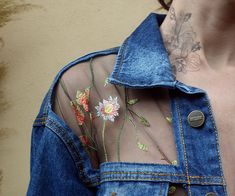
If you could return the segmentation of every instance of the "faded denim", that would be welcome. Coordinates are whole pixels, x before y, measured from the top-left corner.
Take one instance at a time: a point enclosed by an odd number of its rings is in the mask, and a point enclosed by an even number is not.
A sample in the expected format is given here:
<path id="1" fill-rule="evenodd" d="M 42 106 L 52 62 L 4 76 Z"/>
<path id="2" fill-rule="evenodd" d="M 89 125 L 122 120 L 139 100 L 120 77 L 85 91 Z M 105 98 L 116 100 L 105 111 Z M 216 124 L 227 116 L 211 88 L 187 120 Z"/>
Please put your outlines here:
<path id="1" fill-rule="evenodd" d="M 76 195 L 86 196 L 91 195 L 107 195 L 111 196 L 113 192 L 117 195 L 149 195 L 167 195 L 170 183 L 181 184 L 186 188 L 188 195 L 199 196 L 212 192 L 219 196 L 223 196 L 227 195 L 225 182 L 222 167 L 218 134 L 207 93 L 201 89 L 186 85 L 176 80 L 163 43 L 159 28 L 166 15 L 151 13 L 129 37 L 127 37 L 121 46 L 88 54 L 68 64 L 61 69 L 55 78 L 43 101 L 39 112 L 33 124 L 31 143 L 30 181 L 27 193 L 28 196 L 47 195 L 69 196 Z M 131 88 L 155 88 L 162 87 L 171 89 L 171 109 L 175 117 L 173 120 L 174 133 L 178 159 L 178 165 L 170 165 L 139 163 L 113 162 L 108 162 L 100 164 L 100 169 L 93 169 L 89 159 L 78 138 L 65 122 L 60 119 L 52 110 L 52 104 L 55 86 L 61 75 L 68 69 L 78 63 L 88 60 L 92 57 L 110 54 L 117 54 L 116 62 L 112 72 L 109 78 L 110 83 Z M 201 128 L 192 128 L 187 121 L 188 114 L 194 110 L 199 110 L 203 112 L 205 116 L 205 122 Z"/>

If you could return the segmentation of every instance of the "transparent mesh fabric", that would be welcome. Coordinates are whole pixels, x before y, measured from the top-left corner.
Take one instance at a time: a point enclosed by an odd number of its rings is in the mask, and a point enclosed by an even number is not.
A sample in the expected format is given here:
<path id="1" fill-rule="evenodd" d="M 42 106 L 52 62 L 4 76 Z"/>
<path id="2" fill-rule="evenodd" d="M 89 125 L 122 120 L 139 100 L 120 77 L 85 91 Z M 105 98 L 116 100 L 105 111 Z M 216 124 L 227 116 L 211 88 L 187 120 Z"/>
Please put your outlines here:
<path id="1" fill-rule="evenodd" d="M 107 78 L 111 72 L 115 61 L 116 55 L 105 55 L 107 56 L 97 57 L 88 61 L 77 64 L 66 71 L 61 77 L 56 87 L 53 105 L 53 109 L 77 135 L 82 143 L 90 158 L 94 168 L 98 168 L 100 163 L 107 161 L 110 162 L 138 162 L 147 163 L 170 164 L 177 159 L 173 131 L 171 121 L 170 100 L 168 90 L 163 88 L 141 89 L 132 89 L 107 83 Z M 71 103 L 74 103 L 73 108 Z"/>

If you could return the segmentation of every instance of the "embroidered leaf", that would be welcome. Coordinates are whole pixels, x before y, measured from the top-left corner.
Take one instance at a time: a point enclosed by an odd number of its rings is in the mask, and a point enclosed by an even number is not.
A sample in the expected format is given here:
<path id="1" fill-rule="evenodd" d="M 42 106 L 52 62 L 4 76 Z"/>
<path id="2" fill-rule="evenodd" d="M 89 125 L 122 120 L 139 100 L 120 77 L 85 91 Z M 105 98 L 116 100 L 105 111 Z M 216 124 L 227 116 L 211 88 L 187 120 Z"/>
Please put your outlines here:
<path id="1" fill-rule="evenodd" d="M 178 164 L 177 160 L 173 160 L 172 163 L 172 165 L 177 165 Z"/>
<path id="2" fill-rule="evenodd" d="M 150 124 L 147 120 L 147 119 L 142 116 L 140 116 L 140 121 L 144 126 L 149 127 L 150 127 Z"/>
<path id="3" fill-rule="evenodd" d="M 133 99 L 128 100 L 128 102 L 126 102 L 130 105 L 133 105 L 137 103 L 139 100 L 137 98 Z"/>
<path id="4" fill-rule="evenodd" d="M 170 195 L 175 193 L 176 189 L 176 187 L 174 186 L 170 186 L 169 190 L 168 191 L 169 196 Z"/>
<path id="5" fill-rule="evenodd" d="M 76 98 L 78 98 L 81 93 L 82 95 L 82 91 L 78 90 L 77 90 L 76 94 Z"/>
<path id="6" fill-rule="evenodd" d="M 139 149 L 144 151 L 147 152 L 148 150 L 148 149 L 147 145 L 144 144 L 138 141 L 137 144 L 137 145 Z"/>
<path id="7" fill-rule="evenodd" d="M 104 84 L 104 88 L 108 83 L 109 85 L 109 81 L 108 76 L 105 80 Z"/>
<path id="8" fill-rule="evenodd" d="M 168 117 L 167 115 L 166 119 L 168 123 L 172 123 L 172 117 Z"/>

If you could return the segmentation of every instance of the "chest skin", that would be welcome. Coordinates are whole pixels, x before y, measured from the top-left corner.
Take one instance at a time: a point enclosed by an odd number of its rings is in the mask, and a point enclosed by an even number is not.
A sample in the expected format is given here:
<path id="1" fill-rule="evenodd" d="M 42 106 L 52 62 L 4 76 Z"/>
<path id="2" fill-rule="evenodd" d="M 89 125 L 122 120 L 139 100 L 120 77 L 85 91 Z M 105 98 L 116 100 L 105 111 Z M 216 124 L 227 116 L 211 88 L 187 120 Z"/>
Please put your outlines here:
<path id="1" fill-rule="evenodd" d="M 177 80 L 191 86 L 197 87 L 202 89 L 207 92 L 210 102 L 215 120 L 216 125 L 219 133 L 220 149 L 221 154 L 222 158 L 222 165 L 225 177 L 225 180 L 227 184 L 228 190 L 229 195 L 235 195 L 235 189 L 234 185 L 235 179 L 235 142 L 235 100 L 235 69 L 230 67 L 225 70 L 215 70 L 207 69 L 202 71 L 200 70 L 197 72 L 177 73 Z"/>

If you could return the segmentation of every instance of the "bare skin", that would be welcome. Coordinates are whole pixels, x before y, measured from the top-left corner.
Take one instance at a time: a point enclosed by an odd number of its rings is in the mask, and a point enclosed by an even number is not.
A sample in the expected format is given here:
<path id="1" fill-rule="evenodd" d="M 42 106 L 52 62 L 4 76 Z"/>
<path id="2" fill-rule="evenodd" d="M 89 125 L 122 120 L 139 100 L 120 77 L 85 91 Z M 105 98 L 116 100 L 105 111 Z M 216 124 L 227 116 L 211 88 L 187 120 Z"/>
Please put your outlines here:
<path id="1" fill-rule="evenodd" d="M 235 41 L 234 37 L 235 33 L 235 0 L 214 0 L 214 2 L 202 0 L 175 0 L 172 5 L 161 27 L 161 31 L 165 45 L 168 51 L 170 59 L 175 71 L 176 79 L 188 85 L 197 87 L 206 91 L 210 99 L 211 104 L 219 134 L 221 155 L 222 155 L 222 163 L 229 195 L 235 195 L 235 189 L 234 185 L 235 179 L 235 129 L 235 102 L 235 54 Z"/>

